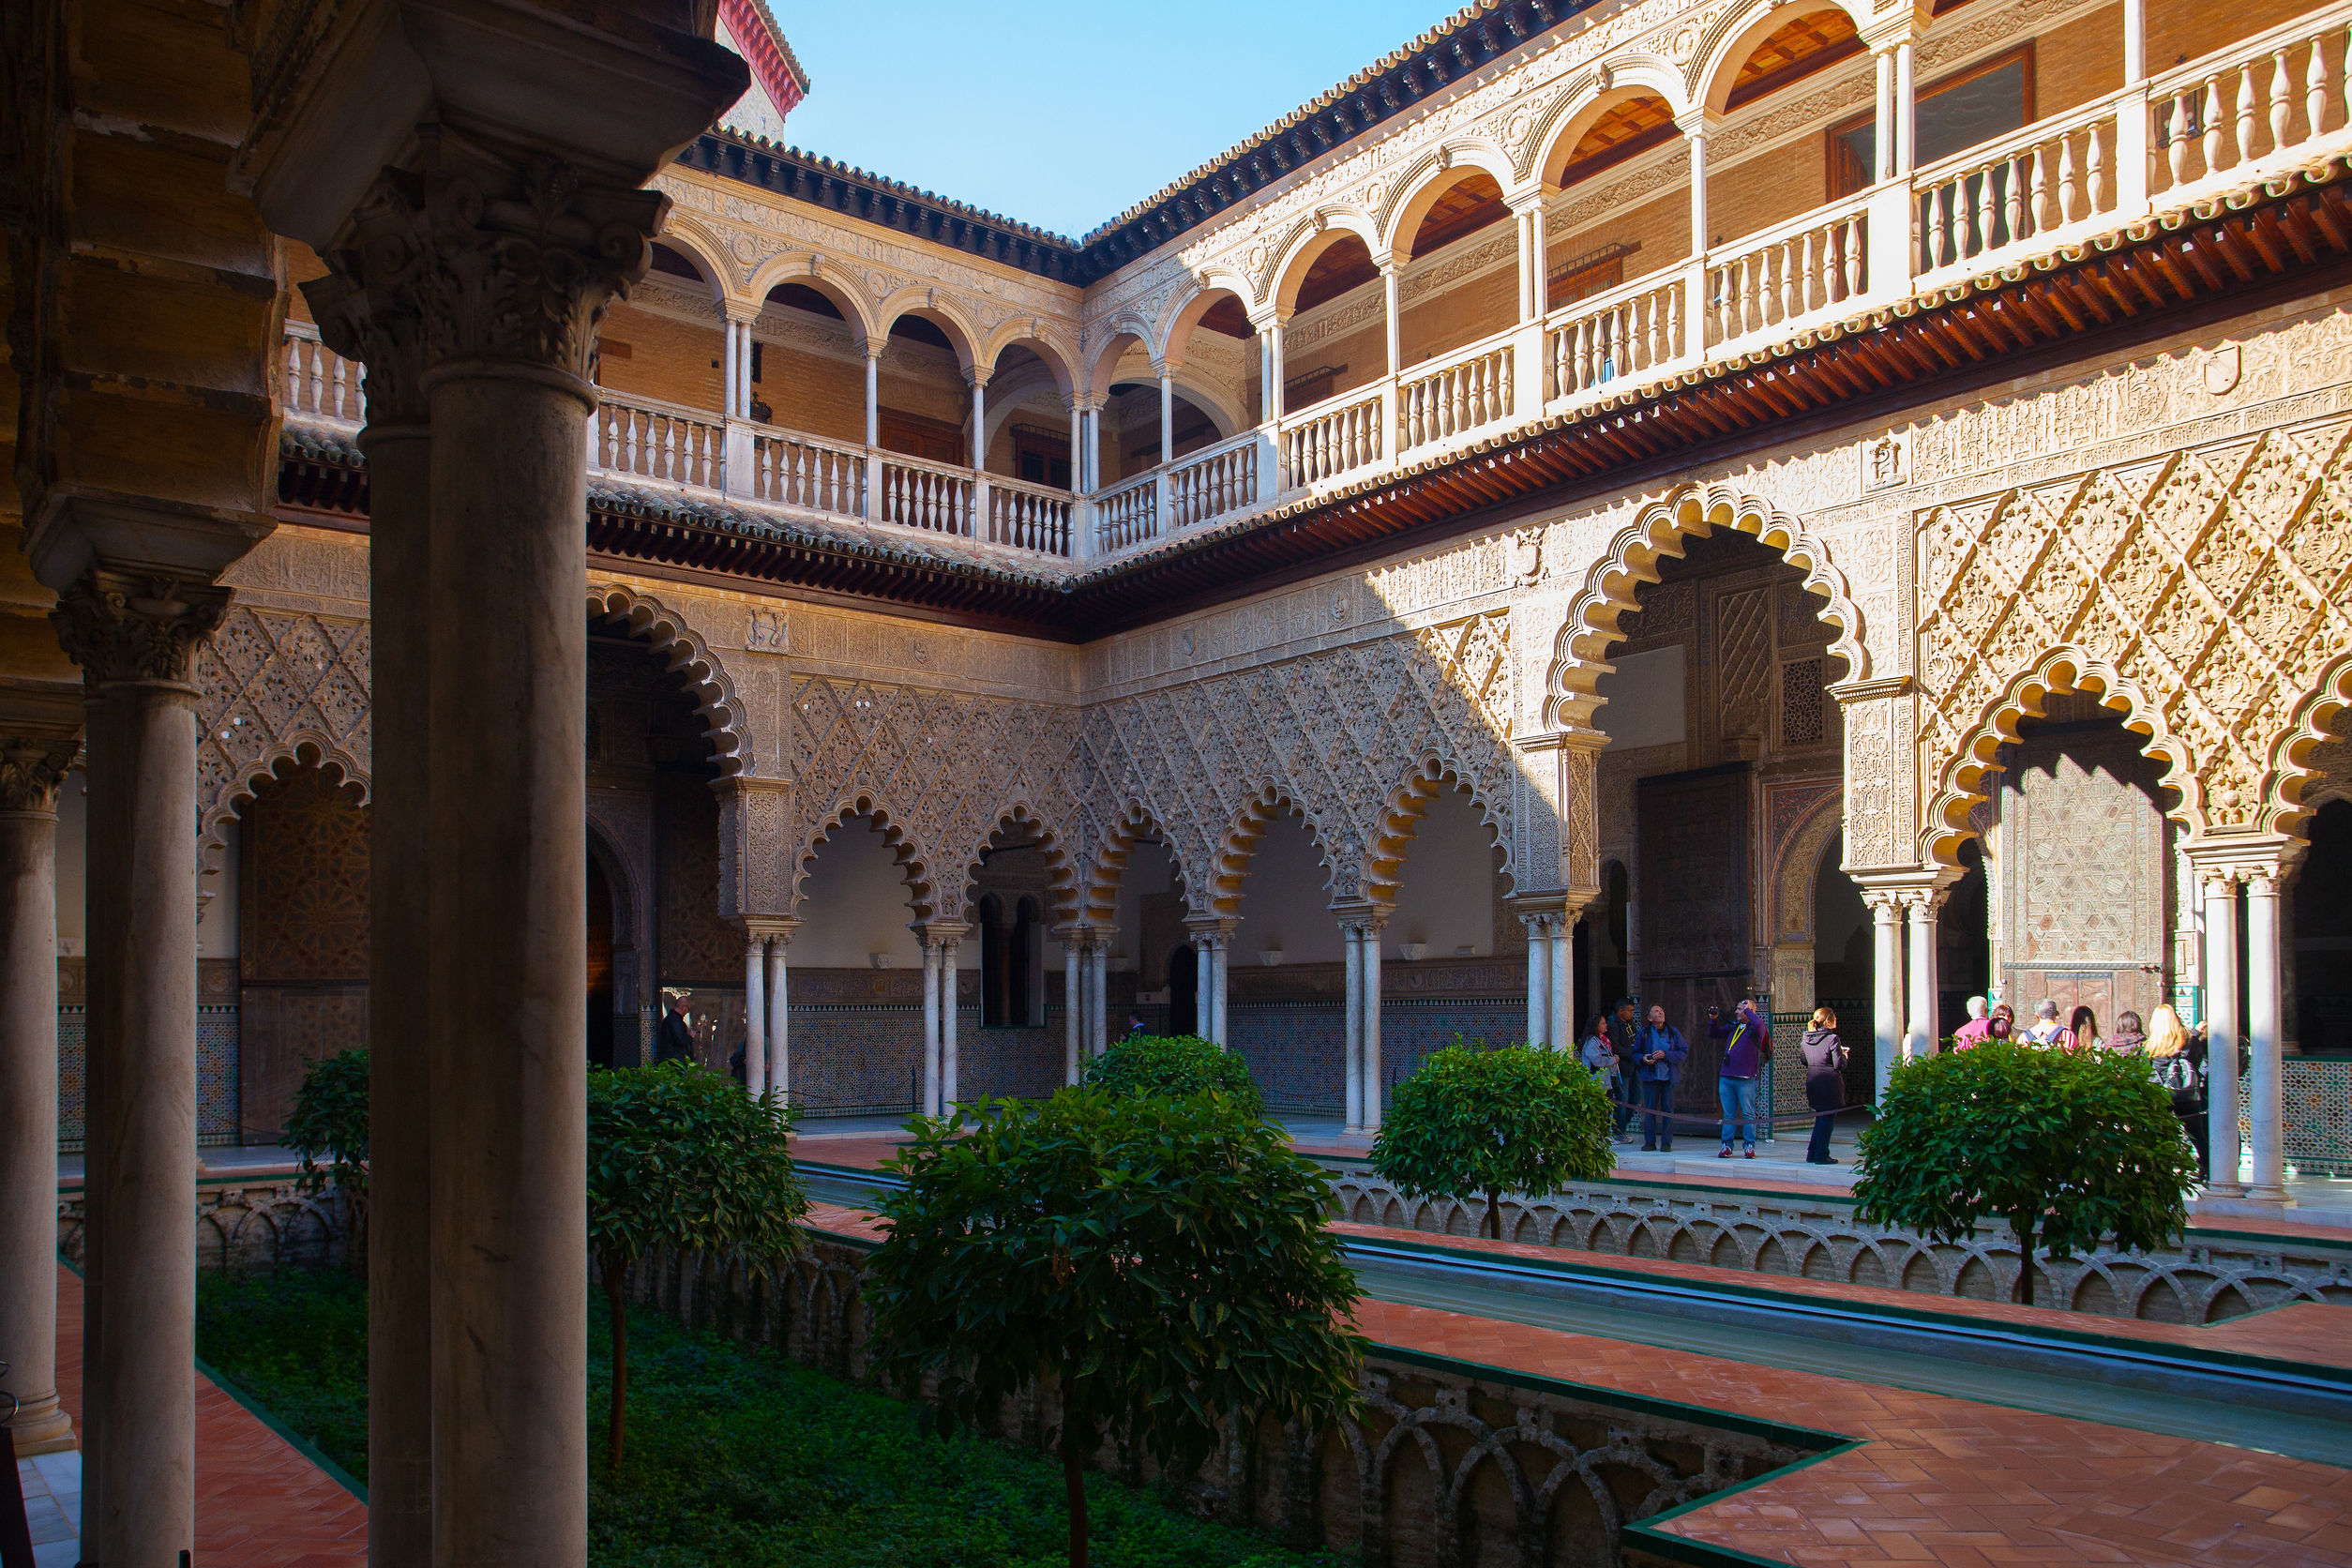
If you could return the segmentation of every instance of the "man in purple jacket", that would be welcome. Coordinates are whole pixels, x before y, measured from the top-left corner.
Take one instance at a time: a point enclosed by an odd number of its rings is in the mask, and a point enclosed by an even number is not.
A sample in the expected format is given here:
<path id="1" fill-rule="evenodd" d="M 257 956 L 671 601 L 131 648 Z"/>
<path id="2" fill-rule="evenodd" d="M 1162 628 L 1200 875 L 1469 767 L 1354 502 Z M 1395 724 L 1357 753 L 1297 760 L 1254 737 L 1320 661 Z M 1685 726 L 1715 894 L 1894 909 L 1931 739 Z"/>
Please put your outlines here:
<path id="1" fill-rule="evenodd" d="M 1757 1102 L 1762 1065 L 1772 1054 L 1768 1028 L 1751 1000 L 1743 999 L 1735 1006 L 1733 1019 L 1726 1023 L 1711 1009 L 1709 1036 L 1726 1042 L 1719 1077 L 1719 1096 L 1723 1116 L 1721 1158 L 1731 1158 L 1735 1129 L 1744 1145 L 1746 1158 L 1756 1158 Z"/>

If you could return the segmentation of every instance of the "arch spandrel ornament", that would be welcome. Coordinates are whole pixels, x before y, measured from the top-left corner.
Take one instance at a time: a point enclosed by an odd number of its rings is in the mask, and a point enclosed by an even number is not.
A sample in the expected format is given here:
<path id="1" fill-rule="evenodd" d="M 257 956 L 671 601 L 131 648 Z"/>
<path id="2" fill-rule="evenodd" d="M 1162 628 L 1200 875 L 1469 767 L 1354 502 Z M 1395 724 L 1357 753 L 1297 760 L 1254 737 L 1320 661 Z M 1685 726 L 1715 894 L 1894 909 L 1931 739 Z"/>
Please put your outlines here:
<path id="1" fill-rule="evenodd" d="M 1334 902 L 1359 902 L 1374 897 L 1373 864 L 1399 772 L 1431 762 L 1467 783 L 1507 847 L 1514 842 L 1508 615 L 1472 617 L 1496 623 L 1470 636 L 1462 621 L 1360 642 L 1095 704 L 1085 715 L 1083 770 L 1105 803 L 1135 802 L 1161 824 L 1187 885 L 1218 898 L 1232 822 L 1271 790 L 1309 817 L 1331 871 Z M 1115 826 L 1107 807 L 1090 807 L 1082 822 L 1088 865 Z"/>
<path id="2" fill-rule="evenodd" d="M 2179 803 L 2170 812 L 2198 839 L 2290 833 L 2304 813 L 2299 798 L 2312 754 L 2352 686 L 2352 420 L 2338 416 L 1927 511 L 1918 539 L 1922 745 L 1934 794 L 1920 832 L 1922 853 L 1952 864 L 1999 746 L 2054 688 L 2091 690 L 2145 735 Z"/>
<path id="3" fill-rule="evenodd" d="M 937 877 L 955 875 L 940 855 L 976 854 L 1003 819 L 1023 810 L 1053 832 L 1068 854 L 1071 823 L 1083 824 L 1073 797 L 1078 746 L 1075 710 L 1048 703 L 973 696 L 891 683 L 807 675 L 791 686 L 789 755 L 796 786 L 796 822 L 787 840 L 795 846 L 791 904 L 797 911 L 807 861 L 817 842 L 844 819 L 869 809 L 887 816 L 895 848 L 915 882 L 918 915 L 949 919 L 950 912 L 932 905 L 962 890 L 936 885 Z M 989 759 L 984 769 L 969 760 Z"/>
<path id="4" fill-rule="evenodd" d="M 364 802 L 371 791 L 371 634 L 368 622 L 233 604 L 197 662 L 199 853 L 204 868 L 220 870 L 227 827 L 259 783 L 283 765 L 321 765 L 339 780 L 357 787 Z"/>

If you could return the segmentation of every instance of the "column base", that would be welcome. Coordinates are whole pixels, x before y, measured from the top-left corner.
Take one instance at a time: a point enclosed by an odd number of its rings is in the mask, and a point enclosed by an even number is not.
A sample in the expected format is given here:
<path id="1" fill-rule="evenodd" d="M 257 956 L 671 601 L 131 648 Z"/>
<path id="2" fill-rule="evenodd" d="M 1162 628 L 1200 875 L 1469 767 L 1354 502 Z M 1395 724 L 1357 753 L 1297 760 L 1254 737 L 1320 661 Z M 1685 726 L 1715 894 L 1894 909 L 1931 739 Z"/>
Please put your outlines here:
<path id="1" fill-rule="evenodd" d="M 26 1403 L 10 1425 L 15 1456 L 22 1458 L 53 1453 L 71 1451 L 79 1447 L 70 1419 L 53 1395 L 41 1401 Z"/>
<path id="2" fill-rule="evenodd" d="M 2196 1219 L 2239 1217 L 2249 1218 L 2276 1218 L 2294 1207 L 2294 1199 L 2282 1190 L 2248 1188 L 2239 1192 L 2228 1194 L 2210 1194 L 2199 1198 L 2191 1204 L 2192 1217 Z"/>

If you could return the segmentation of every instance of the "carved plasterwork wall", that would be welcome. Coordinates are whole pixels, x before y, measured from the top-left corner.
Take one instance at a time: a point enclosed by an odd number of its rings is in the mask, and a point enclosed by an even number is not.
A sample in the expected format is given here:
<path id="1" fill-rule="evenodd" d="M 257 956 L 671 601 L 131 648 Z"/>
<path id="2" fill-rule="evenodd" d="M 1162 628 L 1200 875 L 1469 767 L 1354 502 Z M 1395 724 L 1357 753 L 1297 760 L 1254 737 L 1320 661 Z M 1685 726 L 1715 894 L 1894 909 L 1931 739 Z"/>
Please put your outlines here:
<path id="1" fill-rule="evenodd" d="M 796 679 L 790 700 L 795 791 L 791 899 L 796 909 L 818 842 L 845 818 L 869 813 L 877 819 L 905 871 L 918 919 L 960 917 L 966 882 L 990 836 L 1008 819 L 1033 824 L 1065 889 L 1078 812 L 1078 716 L 1075 706 L 972 695 L 897 683 L 808 675 Z M 1065 891 L 1055 917 L 1069 917 Z"/>
<path id="2" fill-rule="evenodd" d="M 1307 817 L 1331 870 L 1334 902 L 1394 898 L 1394 867 L 1425 785 L 1455 780 L 1467 788 L 1499 842 L 1509 844 L 1513 794 L 1507 613 L 1490 612 L 1402 635 L 1376 639 L 1101 702 L 1085 711 L 1083 770 L 1093 792 L 1082 805 L 1084 860 L 1091 867 L 1131 812 L 1154 822 L 1173 852 L 1187 888 L 1223 888 L 1226 863 L 1258 800 L 1290 801 Z M 1224 913 L 1238 906 L 1221 890 L 1215 900 Z"/>
<path id="3" fill-rule="evenodd" d="M 1950 860 L 2001 740 L 2054 689 L 2095 690 L 2148 735 L 2192 832 L 2268 831 L 2292 824 L 2316 727 L 2352 671 L 2352 418 L 2332 416 L 1938 506 L 1923 518 L 1920 546 L 1922 684 L 1926 704 L 1923 744 L 1937 791 L 1922 848 Z"/>

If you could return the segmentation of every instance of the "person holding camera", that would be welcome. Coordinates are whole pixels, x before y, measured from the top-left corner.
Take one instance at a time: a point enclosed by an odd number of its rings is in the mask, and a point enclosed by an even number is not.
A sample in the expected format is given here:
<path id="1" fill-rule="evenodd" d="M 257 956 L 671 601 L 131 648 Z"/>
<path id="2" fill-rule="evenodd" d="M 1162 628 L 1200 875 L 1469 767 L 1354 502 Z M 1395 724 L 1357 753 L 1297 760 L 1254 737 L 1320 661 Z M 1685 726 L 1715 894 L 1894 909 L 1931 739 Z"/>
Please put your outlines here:
<path id="1" fill-rule="evenodd" d="M 1681 1032 L 1667 1023 L 1663 1006 L 1652 1005 L 1636 1041 L 1636 1074 L 1642 1108 L 1643 1136 L 1642 1152 L 1671 1152 L 1673 1130 L 1671 1110 L 1675 1077 L 1688 1054 L 1688 1043 Z"/>
<path id="2" fill-rule="evenodd" d="M 1745 1158 L 1756 1159 L 1757 1100 L 1762 1067 L 1772 1055 L 1769 1031 L 1751 1000 L 1743 998 L 1736 1004 L 1731 1020 L 1723 1019 L 1719 1006 L 1709 1006 L 1709 1038 L 1724 1042 L 1724 1054 L 1719 1071 L 1719 1100 L 1723 1112 L 1721 1158 L 1732 1158 L 1735 1132 L 1744 1145 Z"/>

